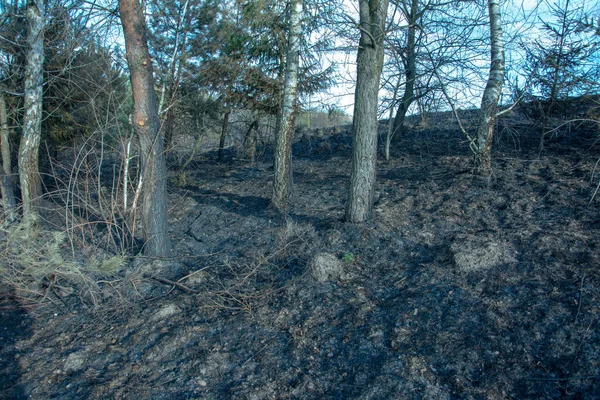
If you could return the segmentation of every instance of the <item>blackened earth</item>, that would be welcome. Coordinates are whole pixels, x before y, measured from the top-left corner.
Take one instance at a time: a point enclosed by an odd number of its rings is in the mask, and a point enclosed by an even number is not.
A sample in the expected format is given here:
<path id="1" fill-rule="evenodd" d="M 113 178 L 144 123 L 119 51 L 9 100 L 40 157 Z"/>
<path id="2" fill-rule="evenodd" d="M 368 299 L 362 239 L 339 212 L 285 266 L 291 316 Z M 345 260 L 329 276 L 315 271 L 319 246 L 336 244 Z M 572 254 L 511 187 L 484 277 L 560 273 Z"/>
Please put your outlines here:
<path id="1" fill-rule="evenodd" d="M 600 151 L 595 134 L 574 132 L 550 139 L 541 157 L 536 156 L 537 135 L 500 129 L 494 155 L 494 174 L 489 182 L 472 175 L 469 147 L 458 131 L 423 129 L 411 131 L 392 147 L 392 161 L 379 161 L 377 190 L 373 219 L 365 224 L 342 223 L 350 167 L 351 137 L 344 132 L 327 137 L 304 137 L 294 145 L 295 201 L 284 217 L 269 207 L 273 172 L 271 158 L 265 156 L 253 166 L 228 154 L 225 161 L 217 164 L 213 153 L 206 154 L 189 168 L 186 188 L 170 187 L 170 231 L 173 248 L 172 259 L 160 262 L 138 258 L 130 268 L 147 271 L 128 281 L 131 296 L 95 310 L 71 297 L 32 307 L 15 308 L 6 303 L 0 311 L 0 398 L 140 399 L 600 399 L 600 195 L 590 202 L 600 177 L 594 170 Z M 316 279 L 310 265 L 318 254 L 333 255 L 342 271 L 329 279 Z"/>

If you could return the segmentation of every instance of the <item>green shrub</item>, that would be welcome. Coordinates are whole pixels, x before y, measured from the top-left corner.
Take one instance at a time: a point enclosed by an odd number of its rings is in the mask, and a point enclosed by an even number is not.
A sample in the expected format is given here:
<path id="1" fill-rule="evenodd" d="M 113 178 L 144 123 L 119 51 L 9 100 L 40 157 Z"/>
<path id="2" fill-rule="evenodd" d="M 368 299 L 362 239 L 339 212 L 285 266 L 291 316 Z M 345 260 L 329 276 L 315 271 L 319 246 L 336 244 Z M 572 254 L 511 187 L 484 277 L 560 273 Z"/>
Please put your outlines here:
<path id="1" fill-rule="evenodd" d="M 345 252 L 342 256 L 342 262 L 347 263 L 352 263 L 355 261 L 355 257 L 352 253 L 348 252 Z"/>

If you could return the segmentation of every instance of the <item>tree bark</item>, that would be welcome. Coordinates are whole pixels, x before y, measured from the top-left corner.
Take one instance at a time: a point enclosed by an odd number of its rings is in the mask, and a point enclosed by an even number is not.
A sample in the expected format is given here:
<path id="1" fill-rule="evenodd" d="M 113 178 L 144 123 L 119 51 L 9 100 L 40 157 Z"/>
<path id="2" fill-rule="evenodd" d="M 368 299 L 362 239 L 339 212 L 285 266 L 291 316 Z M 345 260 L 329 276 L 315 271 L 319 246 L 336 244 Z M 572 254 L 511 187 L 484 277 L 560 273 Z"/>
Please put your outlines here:
<path id="1" fill-rule="evenodd" d="M 403 131 L 403 125 L 405 121 L 407 112 L 409 108 L 415 99 L 414 88 L 417 73 L 416 52 L 416 37 L 417 25 L 420 14 L 418 8 L 419 4 L 419 0 L 412 0 L 408 18 L 409 27 L 408 28 L 406 48 L 404 58 L 406 83 L 404 93 L 394 120 L 394 129 L 393 136 L 397 142 L 402 137 Z"/>
<path id="2" fill-rule="evenodd" d="M 45 14 L 45 5 L 43 0 L 27 0 L 27 12 L 28 34 L 27 39 L 28 47 L 26 59 L 25 80 L 25 97 L 24 102 L 25 114 L 23 118 L 23 127 L 18 159 L 20 181 L 23 206 L 23 215 L 26 219 L 32 217 L 35 213 L 41 199 L 42 190 L 39 169 L 39 148 L 41 137 L 43 86 L 44 38 Z"/>
<path id="3" fill-rule="evenodd" d="M 8 120 L 5 101 L 4 94 L 0 92 L 0 141 L 2 160 L 2 166 L 0 170 L 1 180 L 1 190 L 3 206 L 8 218 L 12 221 L 15 220 L 15 212 L 16 202 L 14 186 L 14 182 L 12 176 L 11 153 L 10 138 L 10 131 L 8 125 Z"/>
<path id="4" fill-rule="evenodd" d="M 291 148 L 294 130 L 294 110 L 296 103 L 298 81 L 299 53 L 301 37 L 302 0 L 290 0 L 290 25 L 288 37 L 287 51 L 282 100 L 281 122 L 278 126 L 279 130 L 276 134 L 276 141 L 272 203 L 279 212 L 284 213 L 288 210 L 293 193 L 292 155 Z"/>
<path id="5" fill-rule="evenodd" d="M 195 156 L 203 140 L 204 136 L 205 128 L 205 123 L 206 119 L 203 115 L 202 120 L 202 124 L 199 123 L 199 117 L 195 118 L 196 122 L 195 125 L 198 135 L 194 144 L 191 152 L 188 156 L 186 160 L 180 166 L 178 182 L 178 185 L 182 187 L 187 184 L 186 169 L 192 161 L 194 161 Z"/>
<path id="6" fill-rule="evenodd" d="M 391 142 L 394 136 L 394 126 L 393 113 L 394 109 L 392 104 L 389 110 L 389 114 L 388 118 L 386 138 L 385 145 L 385 160 L 388 161 L 390 160 L 390 152 Z M 394 88 L 393 99 L 395 99 L 397 95 L 399 88 L 401 84 L 401 78 L 399 77 L 397 82 Z"/>
<path id="7" fill-rule="evenodd" d="M 227 134 L 229 119 L 231 112 L 230 110 L 227 110 L 224 115 L 222 124 L 219 144 L 217 160 L 221 161 L 223 157 L 223 151 Z"/>
<path id="8" fill-rule="evenodd" d="M 120 16 L 124 31 L 127 61 L 129 66 L 134 105 L 133 123 L 140 142 L 141 158 L 141 171 L 143 183 L 142 202 L 142 219 L 144 230 L 145 242 L 144 253 L 149 256 L 166 256 L 169 251 L 169 240 L 167 222 L 166 165 L 164 151 L 164 144 L 158 116 L 156 94 L 154 90 L 154 82 L 152 60 L 148 51 L 145 20 L 138 0 L 119 0 L 119 6 Z"/>
<path id="9" fill-rule="evenodd" d="M 360 0 L 359 5 L 361 34 L 357 58 L 357 83 L 355 93 L 355 105 L 353 119 L 353 150 L 350 182 L 345 220 L 351 222 L 362 222 L 370 218 L 372 209 L 376 175 L 378 126 L 377 113 L 379 84 L 383 65 L 384 53 L 385 22 L 388 8 L 388 0 Z"/>
<path id="10" fill-rule="evenodd" d="M 487 176 L 491 175 L 491 153 L 496 116 L 496 112 L 502 89 L 504 80 L 505 67 L 504 48 L 502 35 L 501 18 L 499 0 L 488 0 L 488 5 L 490 24 L 491 60 L 490 71 L 488 81 L 482 96 L 482 100 L 476 141 L 475 158 L 475 170 L 482 175 Z"/>
<path id="11" fill-rule="evenodd" d="M 257 117 L 250 125 L 245 135 L 244 140 L 244 146 L 245 156 L 253 165 L 256 161 L 256 152 L 257 132 L 259 121 Z"/>

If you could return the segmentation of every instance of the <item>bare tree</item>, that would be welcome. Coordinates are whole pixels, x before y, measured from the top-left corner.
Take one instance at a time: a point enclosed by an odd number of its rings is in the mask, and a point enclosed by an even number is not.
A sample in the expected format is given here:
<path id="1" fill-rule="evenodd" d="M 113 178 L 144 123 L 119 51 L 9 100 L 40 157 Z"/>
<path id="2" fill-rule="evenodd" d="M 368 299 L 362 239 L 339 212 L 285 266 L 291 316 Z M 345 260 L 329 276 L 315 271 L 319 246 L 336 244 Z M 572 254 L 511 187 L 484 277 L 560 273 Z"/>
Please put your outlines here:
<path id="1" fill-rule="evenodd" d="M 495 121 L 497 116 L 496 111 L 503 87 L 505 68 L 504 47 L 502 33 L 500 5 L 498 0 L 488 0 L 491 52 L 491 59 L 490 70 L 488 80 L 482 96 L 479 121 L 475 146 L 475 166 L 477 171 L 483 175 L 491 175 L 491 153 Z"/>
<path id="2" fill-rule="evenodd" d="M 359 20 L 360 38 L 357 59 L 357 82 L 355 92 L 355 104 L 353 120 L 353 151 L 350 181 L 345 219 L 350 222 L 363 222 L 370 218 L 372 209 L 376 177 L 377 144 L 378 130 L 378 95 L 380 79 L 383 66 L 384 54 L 385 25 L 389 0 L 359 0 L 359 6 L 360 22 Z"/>
<path id="3" fill-rule="evenodd" d="M 474 70 L 479 67 L 470 62 L 479 51 L 479 38 L 473 33 L 480 31 L 479 26 L 488 28 L 487 15 L 484 22 L 480 20 L 478 11 L 472 1 L 420 0 L 393 0 L 394 10 L 389 19 L 386 40 L 386 63 L 384 67 L 383 89 L 389 94 L 383 102 L 389 113 L 388 129 L 385 146 L 386 159 L 389 159 L 389 148 L 392 140 L 399 140 L 402 136 L 406 117 L 416 102 L 421 112 L 424 104 L 432 104 L 433 99 L 441 95 L 440 85 L 456 79 L 456 72 Z M 463 86 L 472 86 L 473 81 L 472 77 L 463 81 Z M 462 93 L 460 89 L 454 87 L 451 92 Z M 442 77 L 444 81 L 438 83 L 436 77 Z M 424 122 L 426 118 L 425 113 L 420 112 Z"/>
<path id="4" fill-rule="evenodd" d="M 24 102 L 25 112 L 23 119 L 23 126 L 18 159 L 23 209 L 23 214 L 25 218 L 31 217 L 35 212 L 35 208 L 39 205 L 41 194 L 41 181 L 39 173 L 39 148 L 41 137 L 43 85 L 44 39 L 45 11 L 45 5 L 43 0 L 28 0 L 27 5 L 27 18 L 28 26 L 27 41 L 28 45 L 26 61 L 25 78 L 25 98 Z"/>
<path id="5" fill-rule="evenodd" d="M 294 129 L 294 112 L 298 83 L 299 53 L 302 30 L 301 22 L 302 16 L 302 0 L 290 0 L 290 28 L 289 28 L 283 91 L 282 96 L 282 110 L 280 116 L 281 122 L 277 124 L 279 129 L 276 133 L 276 148 L 275 152 L 274 177 L 272 203 L 282 213 L 286 213 L 293 191 L 292 160 L 291 147 Z"/>
<path id="6" fill-rule="evenodd" d="M 417 76 L 417 33 L 419 21 L 421 17 L 427 8 L 421 4 L 419 0 L 401 0 L 400 4 L 408 24 L 406 43 L 401 49 L 398 49 L 404 65 L 405 83 L 404 92 L 400 101 L 398 107 L 393 124 L 393 135 L 398 139 L 401 137 L 404 122 L 409 108 L 415 99 L 415 83 Z"/>
<path id="7" fill-rule="evenodd" d="M 145 234 L 145 254 L 151 256 L 164 256 L 168 254 L 169 248 L 169 241 L 167 223 L 166 166 L 163 141 L 157 109 L 157 102 L 154 84 L 152 60 L 148 51 L 145 20 L 138 0 L 119 0 L 119 6 L 120 16 L 124 31 L 127 61 L 129 65 L 134 104 L 133 123 L 140 142 L 143 189 L 142 200 L 142 218 Z"/>

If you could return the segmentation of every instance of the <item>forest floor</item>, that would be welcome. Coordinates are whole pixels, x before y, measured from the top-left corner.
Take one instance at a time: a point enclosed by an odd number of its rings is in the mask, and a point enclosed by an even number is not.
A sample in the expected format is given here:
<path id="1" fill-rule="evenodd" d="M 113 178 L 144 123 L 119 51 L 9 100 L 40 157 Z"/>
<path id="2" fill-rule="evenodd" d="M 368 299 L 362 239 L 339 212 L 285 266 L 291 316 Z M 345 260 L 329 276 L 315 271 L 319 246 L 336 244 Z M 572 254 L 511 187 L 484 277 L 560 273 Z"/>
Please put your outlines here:
<path id="1" fill-rule="evenodd" d="M 0 310 L 0 398 L 142 399 L 600 399 L 600 197 L 590 202 L 600 176 L 593 174 L 600 147 L 594 136 L 565 135 L 549 140 L 544 154 L 537 158 L 536 136 L 500 134 L 494 152 L 494 174 L 489 184 L 470 174 L 471 158 L 466 142 L 456 131 L 423 129 L 411 131 L 392 147 L 392 161 L 379 161 L 377 191 L 373 220 L 364 224 L 342 223 L 350 168 L 351 138 L 346 134 L 299 139 L 294 147 L 295 200 L 285 219 L 269 207 L 273 171 L 268 156 L 254 165 L 229 157 L 219 164 L 212 153 L 205 154 L 189 168 L 187 188 L 170 187 L 170 230 L 174 258 L 162 262 L 139 258 L 129 267 L 147 271 L 128 281 L 136 296 L 115 300 L 113 305 L 92 309 L 69 297 L 37 306 L 16 308 L 5 302 Z"/>

